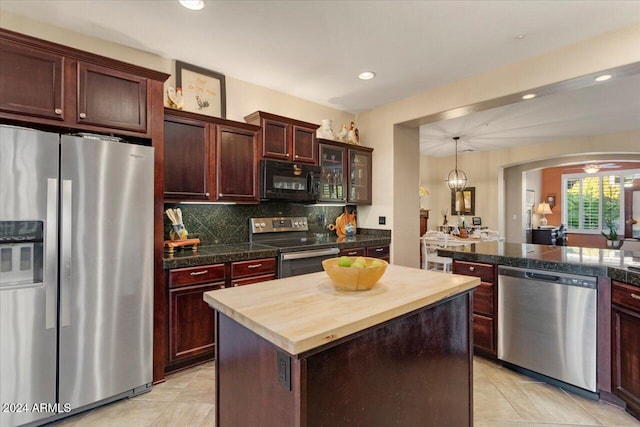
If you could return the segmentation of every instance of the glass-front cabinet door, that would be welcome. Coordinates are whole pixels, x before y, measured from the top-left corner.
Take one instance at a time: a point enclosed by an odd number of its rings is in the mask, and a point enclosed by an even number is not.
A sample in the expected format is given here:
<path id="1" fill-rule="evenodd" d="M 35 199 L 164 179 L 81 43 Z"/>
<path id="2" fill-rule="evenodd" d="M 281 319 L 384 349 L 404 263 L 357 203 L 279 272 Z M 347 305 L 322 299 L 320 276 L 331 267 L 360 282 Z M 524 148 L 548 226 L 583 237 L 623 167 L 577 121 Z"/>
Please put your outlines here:
<path id="1" fill-rule="evenodd" d="M 345 202 L 347 198 L 345 177 L 346 152 L 345 148 L 323 144 L 319 144 L 321 173 L 321 184 L 319 201 L 330 202 Z"/>
<path id="2" fill-rule="evenodd" d="M 349 166 L 348 170 L 349 176 L 348 202 L 358 204 L 372 204 L 371 189 L 372 181 L 371 177 L 372 163 L 371 151 L 362 151 L 349 148 Z"/>

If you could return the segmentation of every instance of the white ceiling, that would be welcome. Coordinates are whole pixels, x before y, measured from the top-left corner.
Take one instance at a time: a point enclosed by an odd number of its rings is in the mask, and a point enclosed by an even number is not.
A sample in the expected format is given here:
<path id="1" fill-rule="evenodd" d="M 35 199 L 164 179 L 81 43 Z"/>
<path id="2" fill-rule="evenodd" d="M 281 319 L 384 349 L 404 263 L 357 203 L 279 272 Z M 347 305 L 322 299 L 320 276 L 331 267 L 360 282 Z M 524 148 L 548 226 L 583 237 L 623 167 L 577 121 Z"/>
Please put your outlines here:
<path id="1" fill-rule="evenodd" d="M 341 110 L 357 113 L 526 58 L 640 22 L 640 1 L 588 0 L 562 1 L 546 0 L 524 1 L 205 1 L 205 8 L 198 12 L 186 10 L 175 0 L 1 0 L 0 13 L 5 10 L 50 24 L 192 64 Z M 561 134 L 563 114 L 549 114 L 550 106 L 540 99 L 520 106 L 519 110 L 493 110 L 425 128 L 424 144 L 426 152 L 433 155 L 447 155 L 441 143 L 456 134 L 462 134 L 475 149 L 500 146 L 506 143 L 526 143 Z M 575 119 L 570 126 L 599 132 L 597 124 L 614 127 L 610 120 L 589 120 L 596 115 L 591 113 Z M 617 114 L 626 110 L 608 95 L 594 95 L 607 102 L 596 104 Z M 365 70 L 374 70 L 378 77 L 369 81 L 358 80 L 357 74 Z M 566 112 L 571 99 L 553 101 Z M 453 143 L 444 146 L 453 151 Z M 518 40 L 516 34 L 526 34 Z M 628 95 L 624 89 L 618 95 Z"/>
<path id="2" fill-rule="evenodd" d="M 614 133 L 640 129 L 640 74 L 631 77 L 615 78 L 597 85 L 576 90 L 566 91 L 475 113 L 456 118 L 423 125 L 420 128 L 420 147 L 421 153 L 437 157 L 450 156 L 455 152 L 454 136 L 460 136 L 458 147 L 459 152 L 488 150 L 581 137 Z"/>

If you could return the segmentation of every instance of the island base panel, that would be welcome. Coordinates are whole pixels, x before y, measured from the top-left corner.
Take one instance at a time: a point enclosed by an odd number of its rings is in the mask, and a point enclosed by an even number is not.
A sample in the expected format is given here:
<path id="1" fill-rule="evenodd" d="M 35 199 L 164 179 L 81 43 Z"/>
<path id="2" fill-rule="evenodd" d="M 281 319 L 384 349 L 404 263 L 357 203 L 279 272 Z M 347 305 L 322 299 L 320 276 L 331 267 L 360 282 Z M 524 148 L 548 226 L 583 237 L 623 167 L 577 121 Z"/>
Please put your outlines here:
<path id="1" fill-rule="evenodd" d="M 434 426 L 452 425 L 461 426 L 472 424 L 472 338 L 470 293 L 466 293 L 397 318 L 298 356 L 291 356 L 291 392 L 278 380 L 277 347 L 222 314 L 218 314 L 217 381 L 217 425 L 221 427 L 243 425 L 280 426 L 370 426 L 409 425 Z"/>
<path id="2" fill-rule="evenodd" d="M 299 400 L 298 394 L 300 377 L 299 361 L 291 356 L 291 371 L 290 376 L 292 384 L 291 391 L 278 381 L 278 348 L 274 345 L 228 317 L 216 311 L 216 427 L 253 426 L 273 427 L 292 426 L 301 426 L 296 411 Z"/>

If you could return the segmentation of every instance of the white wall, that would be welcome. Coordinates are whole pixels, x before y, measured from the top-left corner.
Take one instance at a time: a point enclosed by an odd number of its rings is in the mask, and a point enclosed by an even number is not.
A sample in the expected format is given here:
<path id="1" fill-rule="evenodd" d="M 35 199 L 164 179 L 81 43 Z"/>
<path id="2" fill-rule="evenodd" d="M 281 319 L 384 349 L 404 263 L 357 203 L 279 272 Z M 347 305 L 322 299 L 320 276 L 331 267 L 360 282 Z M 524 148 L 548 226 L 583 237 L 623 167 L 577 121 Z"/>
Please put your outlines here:
<path id="1" fill-rule="evenodd" d="M 414 143 L 419 137 L 419 129 L 395 125 L 394 130 L 394 146 L 393 167 L 395 171 L 393 185 L 393 191 L 395 199 L 393 220 L 407 221 L 402 224 L 392 223 L 394 232 L 392 249 L 397 259 L 396 264 L 419 268 L 419 232 L 420 228 L 419 219 L 419 192 L 415 171 L 419 169 L 420 165 L 419 146 Z M 415 213 L 406 218 L 403 211 Z"/>
<path id="2" fill-rule="evenodd" d="M 396 256 L 399 235 L 408 235 L 413 224 L 410 218 L 419 214 L 408 209 L 392 209 L 398 203 L 392 190 L 393 176 L 400 171 L 383 166 L 388 165 L 394 155 L 393 126 L 398 124 L 452 109 L 473 104 L 607 69 L 640 61 L 640 24 L 606 34 L 589 40 L 521 61 L 372 110 L 358 115 L 358 121 L 369 145 L 375 148 L 374 167 L 375 175 L 373 192 L 375 204 L 371 208 L 359 209 L 367 219 L 363 226 L 378 227 L 372 220 L 381 214 L 394 215 L 390 222 L 393 226 L 395 247 L 391 257 L 394 263 L 411 264 L 411 259 L 404 259 L 404 255 Z M 492 197 L 496 171 L 502 166 L 525 160 L 519 150 L 500 150 L 500 153 L 482 154 L 487 162 L 480 162 L 474 157 L 472 162 L 466 163 L 469 158 L 465 155 L 460 157 L 461 167 L 469 174 L 476 189 L 485 198 Z M 499 209 L 497 203 L 485 207 L 478 215 L 497 222 Z M 636 142 L 625 147 L 625 151 L 638 152 L 640 147 Z M 541 158 L 540 147 L 536 147 L 527 158 Z M 444 197 L 438 196 L 428 203 L 434 202 L 437 213 Z M 419 171 L 415 169 L 413 182 L 417 185 L 421 180 Z M 430 163 L 438 167 L 449 168 L 443 160 Z M 598 147 L 597 151 L 609 150 L 609 147 Z M 414 144 L 419 144 L 417 137 Z"/>
<path id="3" fill-rule="evenodd" d="M 472 152 L 459 154 L 459 168 L 465 171 L 469 178 L 469 186 L 476 186 L 476 216 L 480 216 L 484 225 L 501 232 L 509 242 L 520 242 L 523 220 L 522 216 L 523 194 L 521 173 L 534 169 L 554 166 L 572 161 L 601 160 L 636 160 L 640 154 L 640 130 L 622 133 L 569 139 L 489 151 Z M 428 197 L 431 209 L 430 228 L 442 223 L 441 210 L 450 208 L 450 193 L 443 181 L 454 164 L 454 157 L 436 158 L 422 156 L 420 182 L 428 188 L 431 193 Z M 497 197 L 503 186 L 505 201 L 503 214 Z M 537 203 L 541 202 L 539 189 L 536 193 Z M 500 176 L 501 169 L 504 169 L 504 180 Z M 613 154 L 596 155 L 591 153 L 611 153 Z M 579 153 L 589 153 L 575 158 Z M 537 218 L 534 214 L 534 226 Z"/>
<path id="4" fill-rule="evenodd" d="M 411 243 L 397 241 L 398 237 L 419 234 L 415 225 L 419 206 L 417 186 L 421 183 L 420 167 L 401 167 L 404 158 L 416 163 L 418 139 L 416 132 L 414 142 L 406 141 L 406 132 L 393 133 L 395 125 L 455 108 L 465 106 L 610 68 L 640 61 L 640 25 L 636 25 L 503 67 L 362 113 L 357 118 L 362 143 L 375 149 L 373 157 L 373 206 L 359 208 L 360 226 L 372 228 L 392 228 L 394 237 L 392 261 L 406 265 L 413 265 L 415 256 L 407 251 L 395 254 L 400 244 Z M 227 117 L 241 122 L 244 116 L 260 109 L 274 113 L 316 123 L 325 118 L 332 119 L 336 128 L 354 119 L 353 115 L 303 100 L 226 76 L 227 80 Z M 156 55 L 93 38 L 8 13 L 3 11 L 0 21 L 1 27 L 164 72 L 173 73 L 173 58 L 163 58 Z M 461 166 L 470 176 L 477 192 L 477 201 L 491 196 L 495 188 L 491 183 L 496 181 L 495 169 L 524 160 L 525 152 L 506 150 L 500 153 L 486 154 L 487 163 L 481 163 L 464 155 L 460 157 Z M 421 165 L 427 165 L 429 181 L 435 184 L 443 169 L 450 170 L 445 158 L 436 161 L 420 160 Z M 492 228 L 499 219 L 499 204 L 488 204 L 477 213 L 488 221 Z M 400 180 L 415 196 L 415 202 L 403 208 L 405 197 L 396 197 L 396 175 L 401 175 Z M 448 197 L 433 194 L 424 203 L 437 209 L 434 214 L 439 215 L 439 206 L 448 204 Z M 378 216 L 387 216 L 387 226 L 378 225 Z M 539 148 L 535 148 L 528 157 L 539 158 Z M 636 141 L 627 151 L 636 152 L 640 149 Z M 396 137 L 403 141 L 401 145 L 394 142 Z M 608 149 L 600 146 L 598 152 Z M 174 84 L 171 78 L 167 84 Z"/>
<path id="5" fill-rule="evenodd" d="M 523 230 L 526 225 L 526 211 L 530 209 L 532 210 L 532 219 L 531 224 L 532 228 L 536 228 L 539 224 L 540 215 L 535 214 L 535 209 L 540 202 L 542 197 L 542 169 L 532 170 L 522 172 L 522 189 L 521 200 L 523 201 L 521 204 L 522 208 L 521 213 L 522 216 L 520 225 Z M 525 205 L 526 197 L 526 190 L 532 190 L 535 194 L 533 207 Z"/>
<path id="6" fill-rule="evenodd" d="M 313 123 L 320 124 L 322 119 L 332 119 L 334 124 L 334 130 L 338 130 L 343 123 L 347 125 L 356 118 L 353 114 L 334 109 L 240 80 L 235 79 L 231 76 L 225 76 L 226 83 L 227 119 L 244 122 L 244 117 L 258 110 L 264 111 Z M 175 86 L 175 60 L 181 58 L 165 58 L 140 50 L 113 43 L 33 20 L 3 11 L 0 20 L 0 27 L 57 43 L 166 73 L 172 74 L 164 86 Z"/>

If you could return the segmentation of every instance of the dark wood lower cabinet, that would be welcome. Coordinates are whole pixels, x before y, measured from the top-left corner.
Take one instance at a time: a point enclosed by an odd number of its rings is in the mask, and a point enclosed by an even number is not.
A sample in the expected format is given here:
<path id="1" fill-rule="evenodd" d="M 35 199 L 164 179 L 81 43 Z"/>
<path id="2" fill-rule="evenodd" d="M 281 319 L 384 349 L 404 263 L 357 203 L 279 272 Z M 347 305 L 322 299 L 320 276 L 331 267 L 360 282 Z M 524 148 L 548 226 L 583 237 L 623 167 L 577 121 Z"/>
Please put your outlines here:
<path id="1" fill-rule="evenodd" d="M 480 285 L 473 293 L 474 302 L 473 306 L 474 332 L 474 350 L 478 353 L 491 358 L 496 358 L 497 354 L 497 283 L 496 266 L 487 264 L 454 260 L 452 271 L 454 274 L 458 274 L 479 277 L 482 281 Z"/>
<path id="2" fill-rule="evenodd" d="M 488 353 L 495 353 L 494 338 L 494 323 L 492 318 L 478 314 L 474 314 L 473 317 L 474 323 L 473 327 L 474 337 L 474 347 Z"/>
<path id="3" fill-rule="evenodd" d="M 340 250 L 339 256 L 366 256 L 366 248 L 362 247 L 363 248 L 354 248 L 344 249 Z"/>
<path id="4" fill-rule="evenodd" d="M 174 363 L 197 357 L 214 358 L 215 334 L 214 316 L 211 309 L 203 300 L 203 293 L 225 287 L 223 283 L 198 285 L 169 290 L 170 313 L 169 318 L 170 337 L 169 341 L 170 345 L 169 362 Z"/>
<path id="5" fill-rule="evenodd" d="M 170 372 L 196 365 L 214 358 L 215 340 L 215 329 L 214 312 L 203 299 L 203 293 L 231 286 L 242 286 L 274 279 L 276 278 L 276 258 L 264 258 L 260 259 L 206 265 L 168 270 L 167 279 L 169 286 L 168 293 L 169 306 L 168 311 L 169 323 L 167 364 L 164 371 Z"/>
<path id="6" fill-rule="evenodd" d="M 614 394 L 626 402 L 628 412 L 640 419 L 640 288 L 613 281 L 612 287 L 612 377 Z"/>
<path id="7" fill-rule="evenodd" d="M 401 426 L 471 426 L 473 421 L 472 410 L 472 373 L 470 305 L 470 293 L 465 293 L 448 300 L 415 311 L 298 355 L 291 355 L 223 314 L 216 312 L 217 327 L 216 370 L 216 425 L 220 427 L 243 426 L 290 427 L 341 426 L 347 425 L 372 427 Z"/>
<path id="8" fill-rule="evenodd" d="M 389 245 L 383 245 L 379 246 L 372 246 L 366 248 L 366 255 L 369 257 L 379 258 L 384 260 L 390 263 L 390 249 Z"/>

